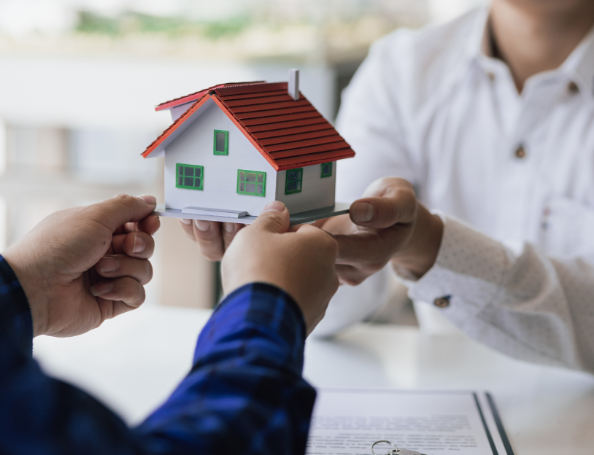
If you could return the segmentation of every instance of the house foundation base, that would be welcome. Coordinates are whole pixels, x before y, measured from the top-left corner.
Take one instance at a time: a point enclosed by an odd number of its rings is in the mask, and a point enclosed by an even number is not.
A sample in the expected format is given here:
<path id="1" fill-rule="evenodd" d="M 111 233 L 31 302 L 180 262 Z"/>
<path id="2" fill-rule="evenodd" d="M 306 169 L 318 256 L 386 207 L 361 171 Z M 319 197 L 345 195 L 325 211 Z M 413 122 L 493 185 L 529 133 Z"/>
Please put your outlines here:
<path id="1" fill-rule="evenodd" d="M 290 225 L 308 224 L 318 220 L 350 213 L 349 212 L 350 204 L 344 203 L 335 203 L 334 206 L 313 210 L 296 213 L 290 215 Z M 165 205 L 160 205 L 155 208 L 154 214 L 159 216 L 199 220 L 222 222 L 230 222 L 244 224 L 250 224 L 257 218 L 254 216 L 246 216 L 238 218 L 230 218 L 227 216 L 216 216 L 187 213 L 182 213 L 182 210 L 178 209 L 165 208 Z"/>

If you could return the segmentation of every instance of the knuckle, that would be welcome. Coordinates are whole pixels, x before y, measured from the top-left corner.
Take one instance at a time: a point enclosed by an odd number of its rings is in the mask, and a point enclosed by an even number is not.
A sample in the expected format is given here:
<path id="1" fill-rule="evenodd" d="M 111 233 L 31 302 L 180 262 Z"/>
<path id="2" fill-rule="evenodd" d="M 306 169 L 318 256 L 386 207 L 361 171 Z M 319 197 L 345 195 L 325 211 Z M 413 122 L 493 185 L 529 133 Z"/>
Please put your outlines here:
<path id="1" fill-rule="evenodd" d="M 113 199 L 120 203 L 127 204 L 134 203 L 135 198 L 127 194 L 121 193 L 117 195 L 113 197 Z"/>
<path id="2" fill-rule="evenodd" d="M 138 306 L 144 303 L 146 299 L 146 293 L 145 288 L 141 285 L 139 283 L 138 293 L 137 297 L 135 300 Z"/>
<path id="3" fill-rule="evenodd" d="M 152 280 L 153 276 L 153 267 L 150 261 L 146 261 L 146 276 L 145 281 L 141 284 L 146 284 L 148 283 Z"/>

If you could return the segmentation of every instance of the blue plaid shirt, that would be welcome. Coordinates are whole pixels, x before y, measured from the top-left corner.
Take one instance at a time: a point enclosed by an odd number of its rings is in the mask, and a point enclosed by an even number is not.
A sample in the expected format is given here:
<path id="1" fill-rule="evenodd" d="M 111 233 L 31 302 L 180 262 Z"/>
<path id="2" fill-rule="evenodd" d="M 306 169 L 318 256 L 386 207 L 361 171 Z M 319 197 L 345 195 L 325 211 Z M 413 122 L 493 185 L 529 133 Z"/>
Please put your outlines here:
<path id="1" fill-rule="evenodd" d="M 192 369 L 166 402 L 136 428 L 131 429 L 112 411 L 84 392 L 66 383 L 46 376 L 32 357 L 32 321 L 27 299 L 14 273 L 4 258 L 0 256 L 0 454 L 38 455 L 97 454 L 105 455 L 134 454 L 218 455 L 227 454 L 304 454 L 309 425 L 316 392 L 302 377 L 305 326 L 300 310 L 290 296 L 278 288 L 264 284 L 247 285 L 230 294 L 218 307 L 199 336 Z"/>

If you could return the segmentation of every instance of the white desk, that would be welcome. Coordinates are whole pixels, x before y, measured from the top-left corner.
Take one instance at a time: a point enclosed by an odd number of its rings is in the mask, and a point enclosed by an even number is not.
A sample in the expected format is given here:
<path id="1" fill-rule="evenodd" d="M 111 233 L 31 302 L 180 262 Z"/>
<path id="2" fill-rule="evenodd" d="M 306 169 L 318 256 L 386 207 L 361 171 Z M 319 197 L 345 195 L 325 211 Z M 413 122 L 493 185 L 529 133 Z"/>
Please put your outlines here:
<path id="1" fill-rule="evenodd" d="M 333 341 L 309 340 L 306 352 L 305 375 L 315 387 L 375 387 L 488 390 L 492 392 L 517 455 L 592 455 L 594 451 L 594 376 L 522 363 L 505 357 L 457 334 L 434 336 L 423 335 L 413 327 L 359 325 L 345 332 Z M 106 402 L 130 423 L 137 422 L 167 397 L 171 390 L 189 369 L 196 337 L 209 315 L 209 311 L 160 307 L 151 307 L 121 316 L 95 331 L 80 337 L 69 339 L 40 338 L 35 341 L 35 354 L 48 373 L 64 378 L 84 388 Z"/>

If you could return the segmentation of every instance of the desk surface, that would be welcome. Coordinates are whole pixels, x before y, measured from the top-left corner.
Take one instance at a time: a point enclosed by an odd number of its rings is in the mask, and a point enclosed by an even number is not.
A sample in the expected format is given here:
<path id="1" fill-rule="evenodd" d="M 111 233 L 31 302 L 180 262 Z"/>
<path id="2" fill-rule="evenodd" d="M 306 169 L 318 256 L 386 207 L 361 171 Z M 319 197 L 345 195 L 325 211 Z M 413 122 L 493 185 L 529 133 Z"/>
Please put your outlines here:
<path id="1" fill-rule="evenodd" d="M 586 374 L 527 364 L 510 359 L 470 340 L 459 334 L 425 336 L 416 328 L 382 325 L 361 325 L 349 329 L 333 340 L 309 340 L 306 349 L 305 377 L 316 387 L 353 387 L 423 389 L 458 389 L 487 390 L 493 393 L 516 455 L 558 454 L 569 455 L 591 455 L 594 451 L 594 377 Z M 35 340 L 35 355 L 48 373 L 67 380 L 85 389 L 104 401 L 131 423 L 138 422 L 167 397 L 174 387 L 189 369 L 196 337 L 211 312 L 203 310 L 151 307 L 126 314 L 106 323 L 99 329 L 79 337 L 68 339 L 41 337 Z"/>

